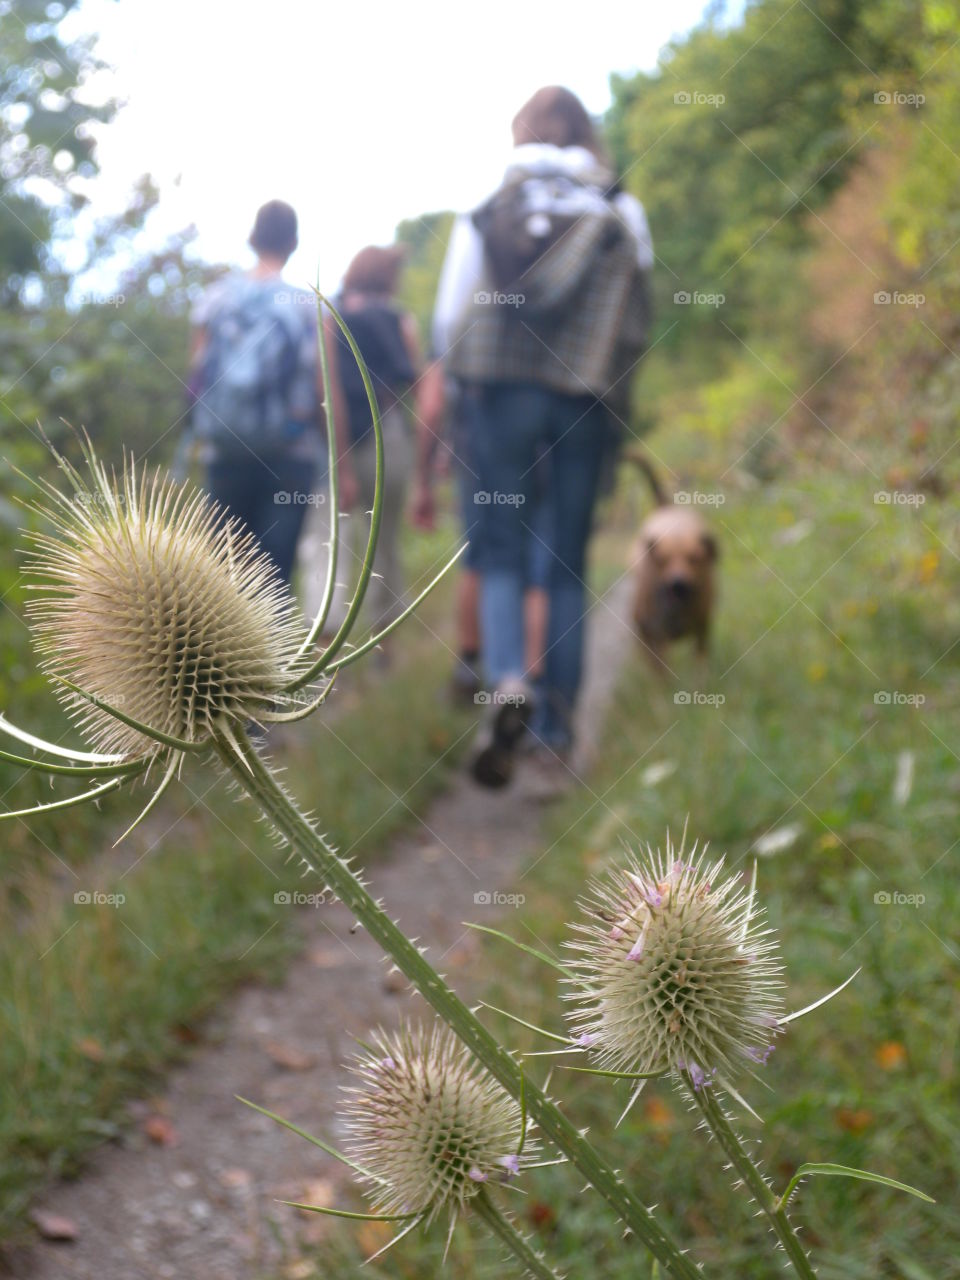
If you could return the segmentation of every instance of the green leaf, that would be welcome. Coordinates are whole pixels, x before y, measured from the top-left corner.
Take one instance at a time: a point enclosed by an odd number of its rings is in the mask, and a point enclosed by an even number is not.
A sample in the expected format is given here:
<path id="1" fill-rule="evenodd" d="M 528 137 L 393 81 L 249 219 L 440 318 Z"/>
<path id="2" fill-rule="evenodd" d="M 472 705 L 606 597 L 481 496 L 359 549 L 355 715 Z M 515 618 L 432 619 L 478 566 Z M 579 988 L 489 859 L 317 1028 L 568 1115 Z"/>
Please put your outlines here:
<path id="1" fill-rule="evenodd" d="M 506 934 L 488 926 L 484 926 L 470 922 L 462 922 L 465 927 L 489 934 L 506 942 L 549 965 L 567 977 L 572 977 L 571 972 L 559 962 L 544 952 L 522 943 Z"/>
<path id="2" fill-rule="evenodd" d="M 798 1184 L 803 1177 L 812 1175 L 839 1176 L 852 1178 L 882 1185 L 910 1194 L 929 1203 L 937 1203 L 933 1198 L 916 1188 L 882 1175 L 833 1163 L 807 1163 L 799 1167 L 780 1200 L 778 1207 L 782 1208 L 786 1206 Z"/>

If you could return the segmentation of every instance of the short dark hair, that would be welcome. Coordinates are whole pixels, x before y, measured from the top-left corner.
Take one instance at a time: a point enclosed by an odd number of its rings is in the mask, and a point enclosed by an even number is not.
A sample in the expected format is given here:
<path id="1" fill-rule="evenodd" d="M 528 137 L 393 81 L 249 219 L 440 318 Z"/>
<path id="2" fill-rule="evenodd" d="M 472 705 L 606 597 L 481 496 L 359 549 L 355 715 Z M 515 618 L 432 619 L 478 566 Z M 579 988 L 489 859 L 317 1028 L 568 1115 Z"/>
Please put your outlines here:
<path id="1" fill-rule="evenodd" d="M 255 219 L 254 226 L 249 238 L 250 245 L 257 253 L 286 258 L 290 256 L 298 245 L 298 227 L 296 213 L 290 205 L 280 200 L 271 200 L 259 208 Z"/>

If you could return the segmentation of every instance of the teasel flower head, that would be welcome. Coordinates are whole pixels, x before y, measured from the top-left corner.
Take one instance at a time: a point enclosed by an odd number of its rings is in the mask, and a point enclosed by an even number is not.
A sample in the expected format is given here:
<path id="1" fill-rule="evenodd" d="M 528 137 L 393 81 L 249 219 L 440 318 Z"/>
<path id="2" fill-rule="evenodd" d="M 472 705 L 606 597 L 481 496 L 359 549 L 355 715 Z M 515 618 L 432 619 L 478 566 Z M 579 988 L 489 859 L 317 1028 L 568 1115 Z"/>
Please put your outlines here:
<path id="1" fill-rule="evenodd" d="M 529 1135 L 521 1108 L 477 1062 L 449 1029 L 438 1022 L 431 1029 L 404 1027 L 394 1034 L 378 1033 L 374 1044 L 358 1058 L 352 1068 L 360 1083 L 347 1090 L 345 1113 L 350 1155 L 365 1171 L 369 1192 L 378 1212 L 412 1214 L 431 1220 L 446 1210 L 455 1215 L 488 1183 L 509 1180 L 528 1164 L 537 1145 Z"/>
<path id="2" fill-rule="evenodd" d="M 303 633 L 293 601 L 254 539 L 198 490 L 126 464 L 121 477 L 111 477 L 89 449 L 87 476 L 59 459 L 73 492 L 66 494 L 44 485 L 45 500 L 35 504 L 51 524 L 49 531 L 29 535 L 34 550 L 26 566 L 29 588 L 35 593 L 27 608 L 42 664 L 90 742 L 101 752 L 139 759 L 164 753 L 159 734 L 195 746 L 211 738 L 218 728 L 242 727 L 268 710 L 292 678 Z M 111 707 L 159 733 L 149 737 L 111 713 Z M 91 697 L 81 700 L 63 681 L 82 688 Z"/>
<path id="3" fill-rule="evenodd" d="M 686 1072 L 696 1089 L 717 1079 L 726 1084 L 749 1065 L 765 1061 L 782 1013 L 782 980 L 776 938 L 754 907 L 754 886 L 723 870 L 723 858 L 709 863 L 705 852 L 674 850 L 668 834 L 665 853 L 648 849 L 592 884 L 582 904 L 586 919 L 575 926 L 576 939 L 568 944 L 574 955 L 568 997 L 574 1037 L 588 1045 L 598 1068 L 627 1073 Z"/>

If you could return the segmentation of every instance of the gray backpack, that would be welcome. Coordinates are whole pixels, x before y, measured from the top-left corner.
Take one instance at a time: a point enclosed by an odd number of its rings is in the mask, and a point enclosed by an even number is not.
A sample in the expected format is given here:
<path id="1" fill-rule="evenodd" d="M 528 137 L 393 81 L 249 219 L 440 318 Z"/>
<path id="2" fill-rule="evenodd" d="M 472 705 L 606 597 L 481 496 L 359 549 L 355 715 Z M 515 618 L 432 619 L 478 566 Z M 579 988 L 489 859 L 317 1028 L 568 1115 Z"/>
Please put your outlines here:
<path id="1" fill-rule="evenodd" d="M 243 456 L 282 448 L 290 437 L 291 394 L 298 365 L 301 336 L 295 316 L 283 298 L 280 281 L 241 281 L 215 310 L 206 324 L 207 339 L 192 420 L 196 436 L 214 444 L 218 454 Z"/>

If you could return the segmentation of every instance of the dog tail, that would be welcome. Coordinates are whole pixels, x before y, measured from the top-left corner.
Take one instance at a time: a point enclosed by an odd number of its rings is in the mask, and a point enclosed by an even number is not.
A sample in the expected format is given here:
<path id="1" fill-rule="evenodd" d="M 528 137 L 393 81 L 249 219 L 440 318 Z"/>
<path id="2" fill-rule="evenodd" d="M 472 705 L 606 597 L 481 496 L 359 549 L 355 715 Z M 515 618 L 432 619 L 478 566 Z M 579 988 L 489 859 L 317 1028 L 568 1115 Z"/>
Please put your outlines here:
<path id="1" fill-rule="evenodd" d="M 635 447 L 624 452 L 624 458 L 643 472 L 650 486 L 655 502 L 660 506 L 669 505 L 671 499 L 664 487 L 646 451 L 640 447 Z"/>

